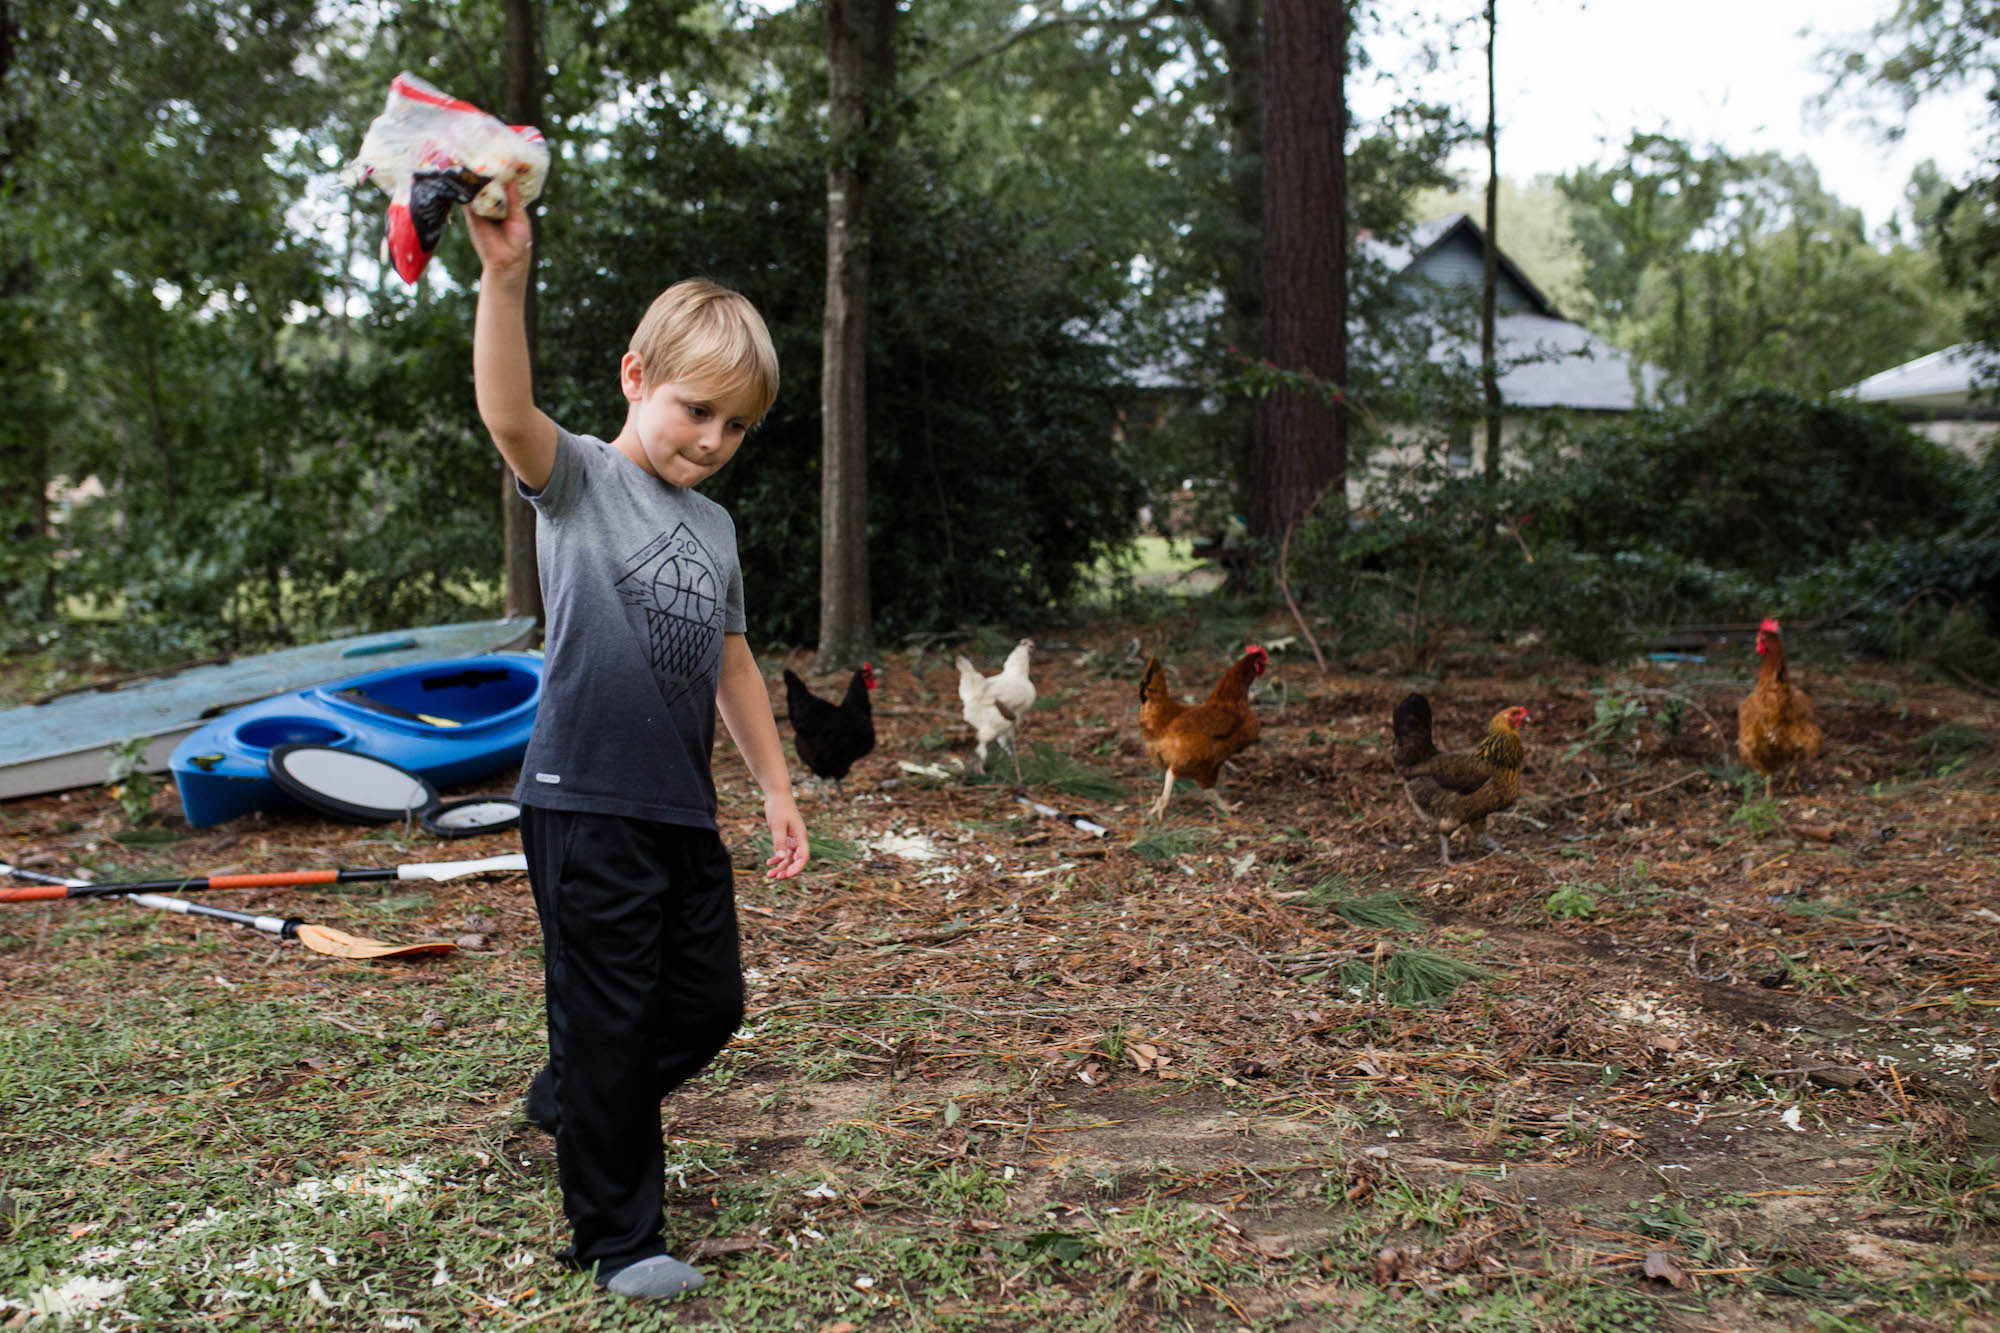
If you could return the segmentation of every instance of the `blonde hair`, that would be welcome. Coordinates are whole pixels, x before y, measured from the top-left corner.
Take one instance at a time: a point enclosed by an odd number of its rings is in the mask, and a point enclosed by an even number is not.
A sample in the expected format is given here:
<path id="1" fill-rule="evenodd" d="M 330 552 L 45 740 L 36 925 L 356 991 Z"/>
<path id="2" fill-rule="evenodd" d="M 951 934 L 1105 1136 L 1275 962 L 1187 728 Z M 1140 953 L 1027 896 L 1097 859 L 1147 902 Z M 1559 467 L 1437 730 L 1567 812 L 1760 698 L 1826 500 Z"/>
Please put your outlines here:
<path id="1" fill-rule="evenodd" d="M 748 390 L 758 403 L 753 420 L 761 420 L 777 396 L 779 377 L 777 356 L 767 327 L 752 303 L 739 293 L 708 280 L 696 278 L 676 283 L 653 300 L 630 340 L 629 350 L 641 360 L 643 389 L 649 391 L 660 383 L 681 383 L 699 386 L 703 392 L 726 398 Z"/>

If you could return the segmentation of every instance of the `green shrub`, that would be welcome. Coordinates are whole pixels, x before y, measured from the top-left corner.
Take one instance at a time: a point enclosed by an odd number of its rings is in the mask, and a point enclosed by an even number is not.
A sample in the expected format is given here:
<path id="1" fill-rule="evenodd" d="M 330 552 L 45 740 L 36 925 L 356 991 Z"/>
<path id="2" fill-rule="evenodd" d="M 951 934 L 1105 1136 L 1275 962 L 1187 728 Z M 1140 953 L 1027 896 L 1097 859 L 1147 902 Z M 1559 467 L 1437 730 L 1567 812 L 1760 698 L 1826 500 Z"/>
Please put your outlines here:
<path id="1" fill-rule="evenodd" d="M 1776 580 L 1809 564 L 1843 558 L 1855 541 L 1931 534 L 1967 514 L 1971 472 L 1961 459 L 1873 409 L 1816 401 L 1778 390 L 1756 390 L 1697 408 L 1640 412 L 1541 445 L 1531 474 L 1516 485 L 1517 512 L 1531 513 L 1535 532 L 1567 540 L 1581 550 L 1606 553 L 1656 547 L 1708 565 Z"/>

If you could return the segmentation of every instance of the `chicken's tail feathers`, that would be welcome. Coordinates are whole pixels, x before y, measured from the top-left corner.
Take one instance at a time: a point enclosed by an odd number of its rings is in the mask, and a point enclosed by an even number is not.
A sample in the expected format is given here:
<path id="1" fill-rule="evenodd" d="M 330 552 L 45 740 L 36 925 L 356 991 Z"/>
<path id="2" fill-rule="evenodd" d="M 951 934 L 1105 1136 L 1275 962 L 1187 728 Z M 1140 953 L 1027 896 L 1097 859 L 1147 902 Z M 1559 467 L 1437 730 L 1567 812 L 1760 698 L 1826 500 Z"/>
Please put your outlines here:
<path id="1" fill-rule="evenodd" d="M 794 725 L 811 711 L 813 696 L 803 680 L 790 669 L 786 667 L 782 673 L 786 689 L 787 719 Z"/>
<path id="2" fill-rule="evenodd" d="M 1165 695 L 1167 691 L 1164 670 L 1156 657 L 1149 657 L 1142 672 L 1139 695 L 1142 705 Z"/>
<path id="3" fill-rule="evenodd" d="M 1427 698 L 1420 693 L 1411 693 L 1398 704 L 1393 715 L 1393 736 L 1392 763 L 1399 772 L 1428 759 L 1436 753 L 1433 732 L 1432 712 Z"/>

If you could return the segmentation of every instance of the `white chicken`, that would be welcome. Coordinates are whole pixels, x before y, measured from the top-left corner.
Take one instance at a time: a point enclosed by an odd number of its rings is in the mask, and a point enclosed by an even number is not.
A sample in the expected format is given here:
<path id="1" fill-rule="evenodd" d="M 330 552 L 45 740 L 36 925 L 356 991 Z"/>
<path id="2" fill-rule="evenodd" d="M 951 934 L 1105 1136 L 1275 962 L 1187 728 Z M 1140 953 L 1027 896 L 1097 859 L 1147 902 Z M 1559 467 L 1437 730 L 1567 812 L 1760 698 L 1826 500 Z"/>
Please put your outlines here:
<path id="1" fill-rule="evenodd" d="M 983 773 L 989 744 L 1004 741 L 1014 762 L 1018 782 L 1021 778 L 1015 735 L 1020 717 L 1031 708 L 1038 694 L 1028 672 L 1033 641 L 1022 638 L 1010 652 L 999 675 L 985 678 L 971 661 L 961 655 L 956 659 L 963 718 L 977 736 L 976 758 Z"/>

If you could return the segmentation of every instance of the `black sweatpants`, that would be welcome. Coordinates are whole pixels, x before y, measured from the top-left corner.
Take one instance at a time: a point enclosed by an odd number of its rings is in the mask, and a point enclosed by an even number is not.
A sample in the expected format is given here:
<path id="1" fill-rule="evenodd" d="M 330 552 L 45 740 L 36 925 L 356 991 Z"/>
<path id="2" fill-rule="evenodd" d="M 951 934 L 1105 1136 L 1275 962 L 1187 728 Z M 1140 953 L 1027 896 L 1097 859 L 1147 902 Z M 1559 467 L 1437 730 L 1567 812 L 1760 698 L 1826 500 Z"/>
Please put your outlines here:
<path id="1" fill-rule="evenodd" d="M 523 806 L 520 829 L 544 939 L 549 1068 L 554 1080 L 558 1174 L 573 1241 L 560 1258 L 605 1274 L 666 1251 L 662 1233 L 664 1166 L 660 1101 L 719 1054 L 742 1020 L 744 996 L 730 859 L 716 831 L 625 817 Z"/>

